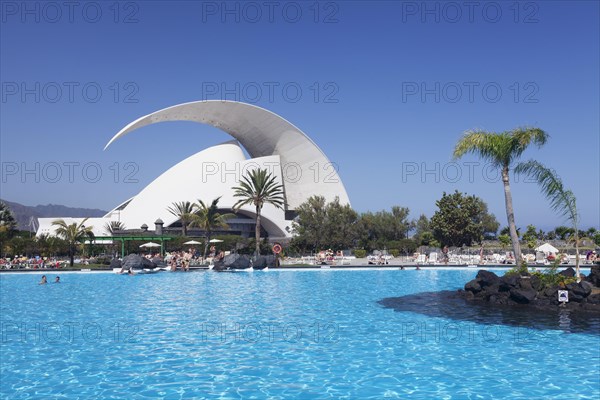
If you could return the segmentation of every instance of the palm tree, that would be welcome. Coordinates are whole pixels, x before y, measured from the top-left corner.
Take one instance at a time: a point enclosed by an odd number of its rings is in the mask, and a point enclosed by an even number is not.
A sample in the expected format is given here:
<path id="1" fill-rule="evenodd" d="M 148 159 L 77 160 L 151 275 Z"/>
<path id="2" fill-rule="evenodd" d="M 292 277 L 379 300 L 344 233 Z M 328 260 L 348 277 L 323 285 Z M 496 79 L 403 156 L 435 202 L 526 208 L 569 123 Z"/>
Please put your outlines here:
<path id="1" fill-rule="evenodd" d="M 209 206 L 200 199 L 194 206 L 195 212 L 189 216 L 191 217 L 190 226 L 196 226 L 200 228 L 205 232 L 206 240 L 203 257 L 206 257 L 206 255 L 211 237 L 213 231 L 218 228 L 228 228 L 226 221 L 236 215 L 230 213 L 222 214 L 218 212 L 218 204 L 220 196 L 212 201 Z"/>
<path id="2" fill-rule="evenodd" d="M 105 230 L 109 233 L 110 236 L 114 236 L 117 232 L 124 231 L 126 228 L 123 222 L 119 221 L 109 221 L 111 222 L 107 222 L 104 226 Z M 113 241 L 113 248 L 114 254 L 117 254 L 118 249 L 118 245 L 117 241 Z"/>
<path id="3" fill-rule="evenodd" d="M 275 177 L 265 169 L 256 169 L 248 172 L 248 174 L 243 176 L 238 186 L 231 188 L 235 190 L 234 196 L 241 198 L 233 206 L 234 211 L 238 211 L 242 206 L 251 204 L 255 206 L 256 222 L 255 232 L 256 246 L 256 257 L 260 255 L 261 210 L 264 204 L 271 204 L 280 209 L 284 207 L 284 197 L 283 186 L 277 182 Z"/>
<path id="4" fill-rule="evenodd" d="M 126 229 L 124 223 L 120 221 L 111 221 L 106 223 L 104 227 L 107 232 L 111 235 L 113 235 L 117 232 L 122 231 Z"/>
<path id="5" fill-rule="evenodd" d="M 74 262 L 74 253 L 76 244 L 82 241 L 86 238 L 92 240 L 94 236 L 92 231 L 94 227 L 87 227 L 84 225 L 88 218 L 84 218 L 81 222 L 77 223 L 67 224 L 63 219 L 56 220 L 52 222 L 52 225 L 57 227 L 55 230 L 56 235 L 60 237 L 66 241 L 69 247 L 70 266 L 72 267 Z"/>
<path id="6" fill-rule="evenodd" d="M 531 160 L 527 162 L 519 164 L 515 169 L 515 173 L 528 175 L 536 180 L 540 186 L 542 192 L 550 202 L 551 208 L 572 223 L 576 256 L 576 269 L 577 281 L 580 282 L 579 255 L 579 238 L 578 223 L 579 217 L 576 205 L 576 199 L 573 193 L 569 190 L 565 189 L 561 180 L 553 171 L 537 161 Z"/>
<path id="7" fill-rule="evenodd" d="M 545 144 L 549 135 L 539 128 L 518 128 L 514 130 L 500 133 L 488 132 L 477 130 L 466 132 L 456 145 L 453 154 L 455 160 L 468 153 L 472 153 L 487 161 L 491 162 L 493 166 L 500 169 L 504 188 L 505 202 L 508 223 L 513 250 L 517 266 L 521 261 L 521 251 L 515 223 L 512 195 L 509 180 L 509 173 L 513 164 L 532 143 L 540 147 Z"/>
<path id="8" fill-rule="evenodd" d="M 183 201 L 181 202 L 175 202 L 169 207 L 167 209 L 171 214 L 177 217 L 181 220 L 182 226 L 182 235 L 187 237 L 187 228 L 192 219 L 192 215 L 195 211 L 195 207 L 194 203 L 187 201 Z"/>

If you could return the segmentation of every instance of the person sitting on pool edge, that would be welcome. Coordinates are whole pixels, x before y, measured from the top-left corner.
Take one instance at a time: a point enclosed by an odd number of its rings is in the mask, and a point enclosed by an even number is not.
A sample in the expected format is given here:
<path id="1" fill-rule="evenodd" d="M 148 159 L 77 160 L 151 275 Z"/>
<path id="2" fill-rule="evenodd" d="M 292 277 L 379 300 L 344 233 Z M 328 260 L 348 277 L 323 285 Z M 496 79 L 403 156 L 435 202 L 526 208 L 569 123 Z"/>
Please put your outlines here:
<path id="1" fill-rule="evenodd" d="M 43 275 L 39 284 L 42 285 L 47 283 L 47 279 L 45 275 Z"/>

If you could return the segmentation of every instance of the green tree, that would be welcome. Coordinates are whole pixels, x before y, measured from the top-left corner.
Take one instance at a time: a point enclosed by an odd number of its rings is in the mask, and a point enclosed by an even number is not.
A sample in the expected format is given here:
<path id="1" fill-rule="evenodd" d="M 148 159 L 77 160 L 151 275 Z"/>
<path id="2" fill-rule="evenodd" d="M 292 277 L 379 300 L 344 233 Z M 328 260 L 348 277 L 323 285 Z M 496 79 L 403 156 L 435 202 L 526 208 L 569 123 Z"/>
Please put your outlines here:
<path id="1" fill-rule="evenodd" d="M 498 239 L 503 250 L 504 249 L 510 244 L 510 236 L 507 234 L 502 234 L 498 236 Z"/>
<path id="2" fill-rule="evenodd" d="M 196 211 L 195 208 L 195 204 L 189 201 L 182 201 L 180 202 L 175 202 L 170 206 L 167 209 L 168 212 L 180 219 L 182 226 L 182 235 L 187 237 L 187 229 L 189 224 L 193 218 L 192 214 Z"/>
<path id="3" fill-rule="evenodd" d="M 390 235 L 388 240 L 399 240 L 403 239 L 408 238 L 408 234 L 409 230 L 414 228 L 414 224 L 408 220 L 408 218 L 410 211 L 407 207 L 392 206 L 391 211 L 390 231 Z"/>
<path id="4" fill-rule="evenodd" d="M 68 245 L 69 251 L 70 266 L 72 267 L 74 262 L 74 257 L 76 246 L 77 244 L 82 242 L 86 239 L 93 240 L 94 236 L 92 231 L 94 227 L 86 227 L 85 224 L 88 218 L 84 218 L 81 222 L 77 223 L 67 224 L 63 219 L 59 219 L 52 222 L 52 226 L 56 226 L 55 231 L 56 235 L 66 241 Z"/>
<path id="5" fill-rule="evenodd" d="M 496 167 L 500 169 L 504 188 L 505 204 L 511 239 L 514 253 L 517 263 L 521 262 L 521 251 L 516 229 L 509 175 L 512 165 L 532 143 L 540 147 L 546 143 L 548 136 L 543 130 L 536 128 L 519 128 L 514 130 L 500 133 L 489 132 L 476 130 L 467 132 L 456 144 L 453 154 L 456 160 L 468 153 L 476 154 L 481 158 L 490 162 Z"/>
<path id="6" fill-rule="evenodd" d="M 35 247 L 38 253 L 42 256 L 57 256 L 60 254 L 68 254 L 68 245 L 66 241 L 56 236 L 51 236 L 47 234 L 43 234 L 34 238 Z"/>
<path id="7" fill-rule="evenodd" d="M 8 205 L 0 201 L 0 252 L 3 252 L 9 249 L 4 249 L 7 247 L 7 243 L 12 237 L 16 231 L 17 224 L 15 219 Z"/>
<path id="8" fill-rule="evenodd" d="M 323 241 L 327 238 L 322 234 L 325 232 L 327 223 L 327 204 L 324 196 L 315 196 L 310 197 L 296 208 L 297 215 L 296 219 L 292 222 L 292 232 L 293 234 L 292 245 L 303 251 L 309 250 L 318 251 L 323 247 Z"/>
<path id="9" fill-rule="evenodd" d="M 533 225 L 528 225 L 526 231 L 523 235 L 522 238 L 523 240 L 527 245 L 529 249 L 532 249 L 536 247 L 538 237 L 538 233 L 536 227 Z"/>
<path id="10" fill-rule="evenodd" d="M 354 246 L 356 238 L 357 226 L 359 218 L 358 213 L 351 208 L 349 204 L 341 205 L 337 195 L 334 200 L 327 205 L 326 214 L 327 212 L 326 227 L 324 232 L 329 242 L 329 247 L 337 250 L 350 248 Z"/>
<path id="11" fill-rule="evenodd" d="M 510 237 L 510 229 L 507 225 L 506 227 L 503 227 L 500 231 L 500 235 L 506 235 Z M 518 238 L 521 238 L 521 228 L 517 228 L 516 232 Z"/>
<path id="12" fill-rule="evenodd" d="M 481 222 L 483 229 L 484 239 L 490 240 L 495 239 L 500 225 L 493 213 L 489 213 L 487 204 L 482 201 L 481 204 L 482 208 L 481 213 Z"/>
<path id="13" fill-rule="evenodd" d="M 361 246 L 371 250 L 379 248 L 380 249 L 386 247 L 388 242 L 404 239 L 408 236 L 408 232 L 415 225 L 408 220 L 409 210 L 407 207 L 393 206 L 391 211 L 368 212 L 361 214 L 358 226 L 360 242 Z"/>
<path id="14" fill-rule="evenodd" d="M 200 200 L 192 207 L 195 211 L 189 215 L 189 225 L 192 227 L 198 227 L 205 232 L 206 240 L 203 257 L 207 257 L 206 256 L 213 231 L 220 228 L 227 229 L 228 226 L 226 221 L 236 215 L 230 213 L 220 214 L 218 207 L 218 203 L 221 197 L 218 197 L 211 202 L 210 205 Z"/>
<path id="15" fill-rule="evenodd" d="M 464 245 L 470 246 L 473 242 L 481 243 L 483 239 L 484 229 L 483 221 L 490 217 L 487 214 L 487 208 L 484 202 L 478 197 L 465 195 L 457 191 L 451 195 L 444 192 L 442 198 L 436 202 L 438 209 L 432 217 L 430 221 L 430 225 L 435 239 L 441 246 L 449 246 L 460 247 Z"/>
<path id="16" fill-rule="evenodd" d="M 285 201 L 284 197 L 283 186 L 277 182 L 275 177 L 265 169 L 256 169 L 243 176 L 238 186 L 233 187 L 234 192 L 234 196 L 241 198 L 234 205 L 233 209 L 237 212 L 243 205 L 252 205 L 255 207 L 256 225 L 255 231 L 256 249 L 256 256 L 260 256 L 261 212 L 264 204 L 271 204 L 277 208 L 283 209 Z"/>
<path id="17" fill-rule="evenodd" d="M 292 224 L 293 234 L 292 246 L 299 249 L 304 250 L 318 251 L 324 248 L 341 249 L 345 249 L 353 247 L 357 237 L 359 215 L 347 204 L 341 205 L 338 197 L 328 204 L 323 196 L 312 196 L 296 209 L 298 216 Z"/>
<path id="18" fill-rule="evenodd" d="M 515 172 L 521 174 L 525 174 L 535 179 L 540 186 L 542 192 L 550 202 L 551 208 L 571 223 L 573 231 L 576 254 L 576 269 L 577 281 L 580 282 L 579 255 L 579 232 L 578 227 L 579 217 L 576 204 L 576 199 L 573 193 L 565 188 L 560 178 L 551 170 L 535 160 L 531 160 L 516 167 Z"/>
<path id="19" fill-rule="evenodd" d="M 429 231 L 425 231 L 421 236 L 420 240 L 418 244 L 420 246 L 432 246 L 436 241 L 434 237 L 433 232 Z"/>
<path id="20" fill-rule="evenodd" d="M 554 229 L 554 234 L 561 240 L 566 240 L 574 233 L 572 228 L 571 228 L 564 226 L 559 226 Z"/>
<path id="21" fill-rule="evenodd" d="M 431 233 L 429 225 L 429 220 L 425 214 L 421 214 L 417 220 L 412 223 L 415 228 L 415 233 L 413 238 L 417 243 L 419 245 L 425 245 L 422 243 L 422 238 L 423 234 L 427 232 Z M 433 236 L 430 237 L 433 238 Z"/>

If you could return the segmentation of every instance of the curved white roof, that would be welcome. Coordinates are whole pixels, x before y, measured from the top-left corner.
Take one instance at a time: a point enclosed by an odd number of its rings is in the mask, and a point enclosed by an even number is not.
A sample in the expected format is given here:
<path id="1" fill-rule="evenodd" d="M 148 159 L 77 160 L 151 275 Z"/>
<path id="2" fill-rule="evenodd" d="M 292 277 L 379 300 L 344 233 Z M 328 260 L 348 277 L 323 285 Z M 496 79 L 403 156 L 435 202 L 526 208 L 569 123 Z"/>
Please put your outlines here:
<path id="1" fill-rule="evenodd" d="M 287 210 L 294 210 L 311 196 L 320 195 L 330 202 L 338 196 L 341 203 L 349 203 L 348 196 L 334 166 L 317 146 L 299 129 L 281 117 L 260 107 L 234 101 L 199 101 L 173 106 L 142 117 L 126 126 L 109 141 L 105 149 L 119 138 L 141 127 L 162 121 L 192 121 L 208 124 L 226 132 L 238 140 L 210 147 L 189 157 L 170 168 L 145 187 L 140 193 L 121 204 L 102 218 L 96 218 L 89 221 L 97 236 L 106 235 L 105 223 L 116 220 L 123 223 L 126 229 L 139 229 L 144 223 L 152 231 L 155 219 L 161 219 L 167 228 L 179 219 L 166 209 L 175 202 L 186 201 L 194 202 L 201 199 L 207 203 L 220 196 L 219 208 L 232 208 L 238 199 L 234 197 L 233 187 L 238 185 L 241 178 L 249 170 L 257 168 L 267 169 L 284 188 Z M 286 213 L 270 204 L 265 204 L 261 214 L 263 226 L 272 238 L 291 237 L 290 221 L 286 219 Z M 50 223 L 56 218 L 40 218 L 38 234 L 53 233 L 55 229 Z M 243 214 L 254 218 L 255 209 L 247 206 L 239 210 Z M 246 158 L 239 144 L 243 145 L 250 155 L 250 159 Z"/>
<path id="2" fill-rule="evenodd" d="M 241 102 L 213 100 L 180 104 L 157 111 L 133 121 L 120 131 L 108 142 L 105 149 L 118 139 L 139 128 L 155 123 L 167 121 L 192 121 L 213 126 L 233 136 L 248 152 L 252 158 L 279 155 L 288 209 L 294 209 L 313 195 L 322 195 L 328 201 L 333 201 L 335 197 L 339 197 L 341 203 L 349 203 L 348 196 L 335 167 L 316 144 L 299 129 L 283 118 L 265 109 Z"/>
<path id="3" fill-rule="evenodd" d="M 238 199 L 234 197 L 232 187 L 238 185 L 241 175 L 247 170 L 251 170 L 255 168 L 266 168 L 270 165 L 279 163 L 279 156 L 264 157 L 247 160 L 237 142 L 231 141 L 204 150 L 185 159 L 166 171 L 149 184 L 139 193 L 119 212 L 119 220 L 124 223 L 126 228 L 138 228 L 144 223 L 150 227 L 154 227 L 154 221 L 158 218 L 164 221 L 164 226 L 169 226 L 178 221 L 178 217 L 168 212 L 167 208 L 175 202 L 187 201 L 194 202 L 200 199 L 208 203 L 220 196 L 219 208 L 232 208 Z M 264 227 L 272 236 L 281 237 L 286 236 L 285 228 L 290 222 L 285 220 L 283 212 L 270 204 L 265 204 L 261 215 L 264 219 Z M 239 211 L 247 215 L 254 216 L 253 207 L 245 206 Z M 275 169 L 274 175 L 278 184 L 282 181 L 281 173 Z"/>

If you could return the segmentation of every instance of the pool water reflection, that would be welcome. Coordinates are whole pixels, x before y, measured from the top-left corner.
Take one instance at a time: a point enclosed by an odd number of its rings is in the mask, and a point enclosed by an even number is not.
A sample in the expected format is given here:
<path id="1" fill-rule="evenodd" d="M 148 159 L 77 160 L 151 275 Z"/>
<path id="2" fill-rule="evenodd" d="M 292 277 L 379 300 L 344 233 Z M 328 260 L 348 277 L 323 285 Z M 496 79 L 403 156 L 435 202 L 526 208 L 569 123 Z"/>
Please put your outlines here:
<path id="1" fill-rule="evenodd" d="M 62 274 L 60 284 L 37 285 L 40 275 L 0 275 L 0 312 L 2 325 L 0 398 L 94 397 L 103 398 L 159 397 L 172 398 L 408 398 L 481 397 L 546 398 L 564 395 L 598 399 L 600 395 L 600 335 L 576 328 L 567 320 L 552 325 L 505 322 L 511 318 L 487 318 L 485 313 L 474 313 L 472 318 L 456 318 L 460 313 L 423 312 L 428 306 L 426 302 L 417 309 L 400 311 L 380 304 L 383 299 L 430 291 L 433 281 L 435 290 L 456 290 L 476 275 L 476 270 L 413 270 L 327 271 L 277 271 L 221 274 L 211 272 L 167 273 L 145 276 L 121 276 L 113 274 Z"/>

